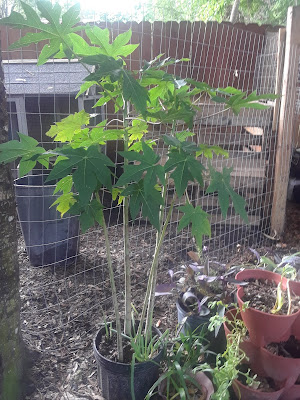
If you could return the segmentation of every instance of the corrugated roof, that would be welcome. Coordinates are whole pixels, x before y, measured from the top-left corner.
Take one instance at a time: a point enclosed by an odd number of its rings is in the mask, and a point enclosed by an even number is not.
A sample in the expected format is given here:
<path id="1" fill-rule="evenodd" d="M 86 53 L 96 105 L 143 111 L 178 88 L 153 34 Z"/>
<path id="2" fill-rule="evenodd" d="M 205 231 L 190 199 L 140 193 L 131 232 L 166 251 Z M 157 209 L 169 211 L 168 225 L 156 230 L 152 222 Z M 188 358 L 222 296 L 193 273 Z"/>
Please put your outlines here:
<path id="1" fill-rule="evenodd" d="M 82 83 L 83 78 L 87 76 L 88 74 L 85 68 L 78 62 L 55 62 L 47 63 L 41 66 L 37 66 L 36 63 L 23 61 L 24 62 L 18 62 L 4 63 L 5 86 L 8 95 L 28 95 L 39 94 L 43 95 L 48 94 L 73 94 L 77 93 Z"/>

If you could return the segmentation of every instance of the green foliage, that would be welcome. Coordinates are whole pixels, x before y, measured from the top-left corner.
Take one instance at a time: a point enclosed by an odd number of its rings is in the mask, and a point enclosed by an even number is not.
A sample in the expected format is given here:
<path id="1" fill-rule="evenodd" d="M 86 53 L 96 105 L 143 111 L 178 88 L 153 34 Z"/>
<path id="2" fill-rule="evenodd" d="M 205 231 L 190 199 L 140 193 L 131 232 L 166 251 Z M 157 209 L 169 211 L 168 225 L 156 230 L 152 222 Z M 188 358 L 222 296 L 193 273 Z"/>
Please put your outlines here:
<path id="1" fill-rule="evenodd" d="M 159 216 L 160 209 L 164 204 L 163 200 L 159 191 L 154 188 L 151 192 L 146 193 L 144 183 L 142 180 L 136 183 L 129 185 L 126 189 L 121 192 L 121 197 L 130 196 L 130 201 L 129 206 L 132 219 L 134 220 L 142 207 L 142 215 L 146 218 L 148 218 L 151 224 L 158 230 L 160 229 Z"/>
<path id="2" fill-rule="evenodd" d="M 192 234 L 195 238 L 198 248 L 202 250 L 202 238 L 204 235 L 211 236 L 211 228 L 208 214 L 202 210 L 200 206 L 194 207 L 189 203 L 184 206 L 177 208 L 185 214 L 181 219 L 178 226 L 178 231 L 180 231 L 184 228 L 191 224 L 192 226 Z"/>
<path id="3" fill-rule="evenodd" d="M 75 149 L 68 147 L 56 151 L 56 154 L 64 156 L 67 159 L 64 159 L 55 164 L 46 181 L 51 181 L 63 178 L 72 173 L 73 181 L 76 191 L 78 191 L 79 200 L 83 206 L 87 206 L 90 201 L 95 190 L 99 189 L 99 184 L 103 185 L 109 189 L 112 189 L 111 176 L 111 172 L 109 166 L 114 167 L 114 163 L 106 156 L 100 152 L 97 146 L 91 146 L 87 149 L 81 148 Z"/>
<path id="4" fill-rule="evenodd" d="M 28 173 L 38 162 L 51 169 L 47 181 L 58 181 L 54 193 L 62 193 L 54 203 L 62 215 L 67 212 L 80 215 L 81 230 L 85 231 L 96 223 L 102 225 L 107 253 L 107 260 L 118 333 L 118 354 L 122 360 L 121 328 L 113 269 L 110 254 L 110 244 L 99 191 L 104 190 L 124 204 L 125 233 L 128 228 L 128 206 L 133 220 L 141 212 L 157 230 L 157 239 L 138 334 L 139 338 L 146 317 L 146 337 L 151 330 L 153 310 L 153 291 L 157 274 L 158 257 L 176 198 L 186 196 L 186 205 L 179 208 L 184 214 L 178 226 L 179 230 L 191 225 L 198 247 L 201 248 L 203 235 L 210 235 L 210 226 L 207 214 L 198 206 L 194 208 L 189 202 L 187 191 L 188 183 L 197 181 L 203 188 L 206 181 L 210 182 L 206 193 L 218 192 L 222 212 L 225 217 L 231 199 L 237 212 L 246 220 L 245 202 L 230 186 L 230 169 L 225 168 L 222 174 L 211 167 L 207 171 L 203 163 L 204 158 L 212 158 L 213 154 L 226 155 L 219 147 L 196 143 L 191 140 L 194 116 L 200 110 L 196 105 L 198 98 L 204 93 L 214 101 L 224 105 L 224 110 L 230 109 L 237 114 L 241 108 L 263 109 L 267 106 L 258 102 L 273 97 L 268 95 L 258 96 L 254 92 L 249 95 L 232 87 L 215 89 L 203 82 L 197 82 L 191 79 L 183 79 L 168 72 L 168 67 L 188 59 L 177 60 L 166 58 L 161 54 L 154 59 L 145 63 L 140 71 L 129 71 L 125 57 L 134 52 L 138 45 L 130 43 L 132 34 L 130 30 L 119 35 L 112 42 L 109 30 L 89 25 L 79 25 L 79 8 L 76 4 L 64 13 L 58 4 L 53 5 L 48 1 L 37 1 L 39 16 L 31 6 L 21 2 L 23 13 L 14 12 L 8 17 L 1 20 L 0 24 L 23 29 L 31 28 L 35 33 L 28 33 L 10 47 L 15 48 L 46 40 L 37 64 L 42 64 L 53 57 L 58 58 L 78 59 L 87 71 L 87 75 L 76 97 L 95 85 L 101 96 L 93 107 L 109 104 L 123 117 L 121 129 L 110 129 L 110 121 L 105 120 L 93 128 L 88 127 L 91 115 L 83 111 L 73 114 L 52 126 L 47 134 L 56 142 L 51 151 L 46 151 L 33 139 L 20 133 L 20 140 L 0 144 L 0 163 L 7 163 L 20 159 L 20 175 Z M 115 164 L 104 154 L 102 147 L 110 140 L 124 141 L 124 151 L 120 153 L 124 160 L 124 172 L 113 186 Z M 160 151 L 152 137 L 147 135 L 151 124 L 156 124 L 171 133 L 163 136 L 167 151 L 167 160 L 160 156 Z M 130 275 L 129 257 L 130 253 L 128 237 L 124 234 L 124 261 L 126 278 Z M 125 294 L 126 301 L 125 331 L 130 330 L 130 288 L 126 287 Z M 175 192 L 169 209 L 167 205 L 167 184 L 170 178 L 174 180 Z M 77 31 L 86 31 L 87 41 L 78 35 Z"/>
<path id="5" fill-rule="evenodd" d="M 205 354 L 208 342 L 205 335 L 205 331 L 204 329 L 196 334 L 184 335 L 182 333 L 177 337 L 169 339 L 166 357 L 166 363 L 164 367 L 163 372 L 149 391 L 145 399 L 148 400 L 157 393 L 157 389 L 164 381 L 165 385 L 160 388 L 164 388 L 163 393 L 166 397 L 167 400 L 178 398 L 182 400 L 191 399 L 189 389 L 190 384 L 201 390 L 201 386 L 194 376 L 193 369 L 197 370 L 197 366 L 203 358 Z"/>
<path id="6" fill-rule="evenodd" d="M 24 176 L 26 174 L 34 168 L 38 159 L 40 155 L 45 154 L 45 150 L 42 147 L 38 146 L 38 143 L 35 139 L 23 134 L 19 133 L 20 141 L 15 140 L 5 143 L 1 144 L 0 151 L 1 149 L 0 158 L 0 163 L 4 163 L 6 164 L 16 160 L 16 159 L 20 159 L 20 171 L 19 169 L 20 176 Z M 41 158 L 45 161 L 47 160 L 47 156 L 45 155 Z"/>
<path id="7" fill-rule="evenodd" d="M 50 44 L 44 46 L 38 63 L 42 63 L 55 56 L 60 57 L 79 58 L 89 72 L 77 96 L 83 93 L 93 85 L 97 85 L 103 94 L 94 107 L 113 102 L 117 112 L 120 108 L 124 113 L 131 106 L 137 115 L 128 122 L 124 120 L 124 129 L 108 129 L 108 122 L 104 121 L 92 129 L 88 127 L 90 116 L 84 110 L 69 116 L 53 125 L 47 134 L 55 141 L 63 144 L 62 148 L 47 153 L 34 139 L 20 134 L 20 142 L 14 141 L 1 145 L 0 162 L 10 162 L 21 157 L 20 166 L 21 176 L 27 173 L 39 162 L 48 167 L 48 162 L 56 157 L 49 180 L 62 179 L 69 175 L 69 191 L 65 190 L 55 203 L 63 215 L 78 202 L 85 215 L 86 221 L 91 221 L 94 214 L 85 208 L 95 199 L 95 191 L 103 187 L 112 192 L 111 169 L 114 165 L 100 150 L 99 145 L 105 145 L 108 140 L 127 140 L 129 150 L 121 153 L 126 161 L 123 174 L 119 179 L 115 189 L 119 188 L 119 195 L 128 197 L 132 219 L 141 211 L 159 231 L 160 227 L 159 215 L 165 205 L 161 191 L 157 190 L 157 185 L 165 186 L 167 177 L 173 178 L 177 196 L 181 197 L 185 194 L 188 183 L 196 181 L 204 187 L 204 173 L 208 176 L 204 166 L 197 157 L 212 159 L 213 154 L 228 156 L 226 152 L 218 146 L 198 145 L 190 139 L 194 134 L 187 129 L 175 133 L 174 127 L 183 121 L 188 127 L 192 127 L 197 108 L 194 104 L 195 97 L 204 92 L 209 94 L 213 101 L 224 104 L 224 110 L 229 108 L 236 114 L 243 108 L 266 108 L 259 101 L 275 97 L 271 95 L 258 95 L 254 92 L 249 95 L 233 87 L 213 89 L 204 82 L 197 82 L 191 79 L 184 80 L 167 72 L 166 67 L 185 61 L 157 56 L 154 60 L 144 63 L 140 77 L 128 70 L 124 58 L 136 49 L 137 45 L 129 44 L 132 34 L 130 30 L 119 35 L 112 42 L 109 30 L 89 25 L 77 26 L 79 19 L 79 9 L 76 4 L 63 14 L 61 7 L 42 0 L 37 5 L 41 17 L 28 5 L 22 2 L 23 14 L 14 12 L 8 17 L 0 21 L 1 24 L 21 28 L 34 28 L 37 33 L 27 34 L 11 47 L 15 48 L 48 39 Z M 225 168 L 222 173 L 210 167 L 210 183 L 206 193 L 218 192 L 222 213 L 225 218 L 231 199 L 237 212 L 247 221 L 245 202 L 230 186 L 230 169 Z M 203 234 L 210 235 L 209 223 L 206 214 L 198 205 L 195 209 L 188 204 L 182 207 L 185 216 L 178 227 L 182 229 L 192 222 L 192 232 L 196 237 L 197 243 L 201 246 Z M 154 149 L 155 141 L 146 138 L 148 131 L 148 121 L 163 124 L 173 124 L 172 134 L 162 136 L 169 150 L 166 165 L 161 165 L 160 157 Z M 75 33 L 79 29 L 85 30 L 90 43 Z M 73 196 L 70 187 L 71 179 L 78 196 Z"/>
<path id="8" fill-rule="evenodd" d="M 226 218 L 229 206 L 230 198 L 232 199 L 233 205 L 235 209 L 247 223 L 248 221 L 248 217 L 245 208 L 246 203 L 244 199 L 234 191 L 230 185 L 230 175 L 232 171 L 232 168 L 223 167 L 223 173 L 216 171 L 210 167 L 211 177 L 211 182 L 209 186 L 206 191 L 206 193 L 212 193 L 217 192 L 220 206 L 223 217 Z"/>
<path id="9" fill-rule="evenodd" d="M 240 366 L 246 356 L 244 352 L 240 348 L 240 344 L 246 338 L 247 329 L 243 321 L 236 316 L 236 310 L 231 307 L 232 314 L 230 319 L 225 316 L 221 319 L 224 322 L 230 327 L 231 331 L 227 336 L 227 346 L 226 351 L 222 354 L 217 354 L 216 359 L 216 364 L 214 368 L 212 368 L 207 364 L 203 364 L 199 366 L 199 370 L 212 373 L 212 375 L 215 388 L 215 392 L 210 399 L 214 400 L 229 400 L 230 397 L 228 389 L 232 385 L 234 380 L 238 378 L 239 374 L 243 374 L 247 379 L 249 376 L 249 371 L 246 373 L 241 373 Z M 212 332 L 220 324 L 220 317 L 217 312 L 217 314 L 211 317 L 209 328 Z M 219 306 L 224 306 L 223 302 L 218 302 L 211 305 L 212 307 Z"/>
<path id="10" fill-rule="evenodd" d="M 51 137 L 54 141 L 63 142 L 68 142 L 72 141 L 77 132 L 81 132 L 83 125 L 87 125 L 90 119 L 90 115 L 83 110 L 82 111 L 72 114 L 65 118 L 60 122 L 56 122 L 54 126 L 53 124 L 50 129 L 47 133 L 47 136 Z"/>

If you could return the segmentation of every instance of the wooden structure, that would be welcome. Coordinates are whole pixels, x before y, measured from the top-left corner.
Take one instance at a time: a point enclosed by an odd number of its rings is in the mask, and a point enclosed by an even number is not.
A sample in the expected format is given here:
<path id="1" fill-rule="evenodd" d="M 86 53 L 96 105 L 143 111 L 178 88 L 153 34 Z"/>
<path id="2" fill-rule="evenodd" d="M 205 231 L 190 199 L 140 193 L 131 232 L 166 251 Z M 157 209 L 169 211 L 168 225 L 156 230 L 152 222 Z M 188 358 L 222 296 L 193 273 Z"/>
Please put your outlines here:
<path id="1" fill-rule="evenodd" d="M 274 234 L 281 235 L 284 229 L 288 182 L 290 169 L 290 163 L 292 151 L 292 147 L 295 133 L 295 123 L 297 84 L 299 80 L 300 35 L 299 33 L 300 19 L 300 6 L 296 7 L 289 7 L 288 11 L 286 33 L 286 41 L 284 63 L 282 80 L 281 103 L 279 117 L 275 169 L 274 192 L 271 220 L 271 228 Z"/>

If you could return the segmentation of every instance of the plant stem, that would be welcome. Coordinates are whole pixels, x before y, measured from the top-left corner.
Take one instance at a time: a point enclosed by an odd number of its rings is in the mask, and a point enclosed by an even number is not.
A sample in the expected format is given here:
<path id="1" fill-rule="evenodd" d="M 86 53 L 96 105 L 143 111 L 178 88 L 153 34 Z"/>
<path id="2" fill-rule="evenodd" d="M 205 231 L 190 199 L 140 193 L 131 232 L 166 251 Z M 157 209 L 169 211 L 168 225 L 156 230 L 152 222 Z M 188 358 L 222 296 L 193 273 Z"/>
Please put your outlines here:
<path id="1" fill-rule="evenodd" d="M 107 256 L 107 261 L 110 280 L 113 304 L 116 323 L 117 338 L 117 342 L 118 360 L 123 363 L 123 353 L 122 336 L 121 323 L 118 305 L 117 292 L 115 283 L 114 274 L 111 257 L 110 244 L 106 223 L 104 217 L 103 211 L 101 208 L 101 212 L 103 223 L 102 225 L 105 239 L 106 252 Z M 96 197 L 97 201 L 101 204 L 100 198 L 98 193 L 96 193 Z"/>
<path id="2" fill-rule="evenodd" d="M 145 307 L 147 307 L 146 325 L 145 327 L 146 337 L 146 341 L 151 334 L 153 314 L 155 297 L 155 289 L 157 278 L 158 262 L 158 258 L 161 246 L 163 242 L 166 231 L 167 226 L 169 222 L 173 209 L 176 196 L 176 193 L 174 193 L 170 208 L 167 215 L 164 225 L 163 226 L 164 210 L 166 209 L 167 191 L 168 193 L 167 187 L 168 175 L 169 174 L 165 173 L 165 184 L 163 185 L 162 192 L 163 202 L 164 206 L 160 209 L 159 222 L 160 230 L 157 231 L 155 249 L 154 256 L 150 271 L 148 283 L 149 289 L 149 296 L 148 293 L 148 286 L 147 290 L 143 310 L 143 312 Z M 176 125 L 177 124 L 173 120 L 171 134 L 173 137 Z M 142 327 L 142 322 L 146 316 L 142 311 L 142 316 L 140 326 L 139 328 Z"/>
<path id="3" fill-rule="evenodd" d="M 130 254 L 129 231 L 129 198 L 125 196 L 123 206 L 123 227 L 124 249 L 124 264 L 125 286 L 125 306 L 124 329 L 124 333 L 130 336 L 131 332 L 131 282 L 130 259 Z M 128 109 L 127 101 L 124 101 L 123 120 L 123 124 L 125 129 L 124 138 L 124 151 L 128 151 L 128 134 L 126 129 L 128 126 L 128 122 L 127 117 L 128 113 Z M 128 160 L 124 157 L 124 167 L 128 164 Z"/>
<path id="4" fill-rule="evenodd" d="M 161 247 L 162 246 L 167 227 L 171 216 L 174 204 L 174 199 L 173 199 L 160 235 L 157 238 L 154 256 L 150 270 L 146 292 L 140 322 L 138 329 L 137 335 L 141 334 L 145 319 L 147 311 L 147 314 L 145 330 L 147 337 L 151 331 L 153 315 L 156 279 L 157 275 L 158 259 Z"/>
<path id="5" fill-rule="evenodd" d="M 290 315 L 291 313 L 291 306 L 292 308 L 291 297 L 290 288 L 289 284 L 290 280 L 288 278 L 286 288 L 288 300 L 288 308 L 287 315 Z"/>

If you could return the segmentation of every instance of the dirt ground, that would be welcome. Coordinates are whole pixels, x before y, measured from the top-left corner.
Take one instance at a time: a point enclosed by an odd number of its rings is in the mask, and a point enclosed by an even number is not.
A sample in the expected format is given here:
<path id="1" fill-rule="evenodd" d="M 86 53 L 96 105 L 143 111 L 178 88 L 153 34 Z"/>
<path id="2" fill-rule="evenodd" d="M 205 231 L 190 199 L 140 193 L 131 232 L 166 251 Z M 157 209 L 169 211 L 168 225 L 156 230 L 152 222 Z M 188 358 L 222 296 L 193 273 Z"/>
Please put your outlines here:
<path id="1" fill-rule="evenodd" d="M 111 312 L 111 303 L 110 288 L 106 266 L 106 254 L 102 235 L 99 230 L 94 229 L 81 237 L 80 254 L 75 264 L 65 267 L 34 268 L 30 266 L 22 237 L 20 237 L 18 249 L 21 278 L 22 322 L 23 337 L 29 352 L 27 370 L 29 379 L 27 400 L 102 400 L 97 384 L 97 372 L 92 350 L 93 338 L 104 317 L 109 319 Z M 134 297 L 133 301 L 138 310 L 145 293 L 145 282 L 151 261 L 155 234 L 151 228 L 141 224 L 131 227 L 131 236 L 133 247 L 131 262 L 133 267 L 132 281 Z M 178 236 L 175 229 L 171 229 L 167 234 L 165 246 L 160 256 L 158 282 L 166 282 L 168 268 L 176 269 L 186 261 L 186 252 L 193 249 L 193 244 L 187 233 Z M 287 210 L 287 226 L 285 235 L 279 240 L 267 240 L 261 251 L 265 253 L 270 247 L 283 254 L 300 250 L 300 205 L 291 203 Z M 169 296 L 156 299 L 155 322 L 163 332 L 168 327 L 175 331 L 177 322 L 175 299 Z M 222 261 L 229 266 L 254 262 L 254 256 L 248 249 L 249 243 L 236 243 L 230 250 L 222 252 Z M 114 243 L 112 258 L 117 278 L 117 288 L 122 286 L 122 231 L 120 226 L 116 225 L 110 228 L 110 236 Z M 123 293 L 119 290 L 120 309 L 123 305 Z"/>

